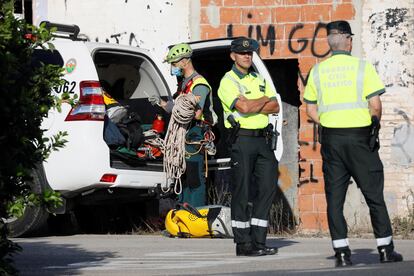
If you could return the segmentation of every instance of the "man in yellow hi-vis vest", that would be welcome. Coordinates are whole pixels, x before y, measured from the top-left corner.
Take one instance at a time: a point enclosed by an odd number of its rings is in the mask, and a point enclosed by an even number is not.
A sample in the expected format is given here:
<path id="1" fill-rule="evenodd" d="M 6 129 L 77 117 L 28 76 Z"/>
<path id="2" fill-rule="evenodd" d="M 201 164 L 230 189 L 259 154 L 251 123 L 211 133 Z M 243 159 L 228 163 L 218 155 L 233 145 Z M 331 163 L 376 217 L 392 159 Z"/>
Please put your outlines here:
<path id="1" fill-rule="evenodd" d="M 168 53 L 165 62 L 171 64 L 171 75 L 177 76 L 181 80 L 178 84 L 177 92 L 174 94 L 174 98 L 181 94 L 193 93 L 197 98 L 197 110 L 191 126 L 186 135 L 186 142 L 197 142 L 204 139 L 204 132 L 210 127 L 216 123 L 217 117 L 213 110 L 213 102 L 212 98 L 211 87 L 205 78 L 196 71 L 194 67 L 191 59 L 193 51 L 190 45 L 186 43 L 179 43 L 171 48 Z M 194 144 L 186 144 L 186 152 L 191 153 L 189 157 L 186 157 L 186 172 L 183 176 L 183 190 L 179 197 L 179 201 L 183 203 L 185 202 L 195 207 L 203 206 L 207 203 L 204 167 L 204 157 L 203 152 L 199 150 L 200 145 Z M 148 99 L 152 104 L 161 106 L 166 112 L 171 113 L 174 105 L 173 100 L 164 101 L 159 96 L 153 95 Z"/>
<path id="2" fill-rule="evenodd" d="M 266 239 L 269 212 L 276 191 L 278 163 L 268 140 L 267 127 L 269 123 L 268 114 L 279 112 L 279 106 L 276 97 L 276 93 L 265 80 L 262 76 L 252 70 L 253 51 L 258 50 L 258 44 L 256 40 L 245 38 L 239 38 L 232 41 L 230 58 L 234 61 L 233 69 L 225 74 L 220 83 L 218 94 L 223 107 L 226 128 L 231 129 L 235 139 L 231 139 L 232 184 L 231 220 L 237 256 L 256 256 L 277 254 L 277 248 L 266 247 Z M 249 198 L 249 193 L 253 190 L 257 190 L 251 197 L 253 205 L 251 217 L 248 204 Z M 252 189 L 251 185 L 256 185 L 255 189 Z M 234 129 L 239 130 L 235 134 Z"/>
<path id="3" fill-rule="evenodd" d="M 327 24 L 328 38 L 328 43 L 332 51 L 332 56 L 321 63 L 315 65 L 310 72 L 304 95 L 307 113 L 322 128 L 320 140 L 327 205 L 328 222 L 335 255 L 336 266 L 345 266 L 352 265 L 349 244 L 347 237 L 347 226 L 343 213 L 343 208 L 350 177 L 354 179 L 364 196 L 369 207 L 372 225 L 376 239 L 381 262 L 393 262 L 402 261 L 402 256 L 393 250 L 392 229 L 383 194 L 384 184 L 383 166 L 378 153 L 379 146 L 378 133 L 382 110 L 380 95 L 385 92 L 384 86 L 374 68 L 371 64 L 361 59 L 351 56 L 352 44 L 352 34 L 350 24 L 345 21 L 335 21 Z"/>

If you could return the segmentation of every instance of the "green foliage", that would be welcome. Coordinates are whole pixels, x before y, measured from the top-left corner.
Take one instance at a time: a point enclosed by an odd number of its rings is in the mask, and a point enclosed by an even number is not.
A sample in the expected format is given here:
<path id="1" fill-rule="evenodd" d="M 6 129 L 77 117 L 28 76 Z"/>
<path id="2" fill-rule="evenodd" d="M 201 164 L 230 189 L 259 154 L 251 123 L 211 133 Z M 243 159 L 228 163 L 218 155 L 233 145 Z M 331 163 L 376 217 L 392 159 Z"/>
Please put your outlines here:
<path id="1" fill-rule="evenodd" d="M 50 189 L 48 189 L 41 194 L 29 193 L 25 196 L 21 196 L 15 197 L 14 201 L 6 203 L 7 208 L 8 216 L 18 218 L 22 216 L 26 207 L 31 205 L 35 205 L 39 206 L 40 205 L 49 210 L 53 210 L 59 207 L 63 202 L 59 192 L 54 191 Z"/>
<path id="2" fill-rule="evenodd" d="M 74 101 L 66 93 L 63 100 L 50 94 L 51 88 L 62 84 L 63 69 L 58 66 L 42 64 L 36 67 L 32 62 L 32 57 L 35 49 L 39 48 L 53 50 L 53 46 L 50 42 L 52 38 L 51 33 L 42 26 L 38 28 L 28 24 L 23 20 L 16 19 L 13 14 L 14 0 L 5 0 L 0 3 L 0 118 L 2 125 L 0 132 L 0 146 L 2 153 L 0 161 L 0 275 L 16 274 L 16 270 L 12 267 L 10 255 L 20 248 L 8 239 L 4 222 L 9 216 L 8 211 L 13 215 L 18 215 L 22 213 L 26 204 L 43 204 L 47 206 L 57 206 L 61 200 L 59 194 L 49 190 L 42 195 L 37 195 L 30 193 L 27 182 L 31 180 L 31 171 L 47 157 L 51 152 L 64 146 L 66 133 L 61 132 L 48 139 L 43 138 L 44 131 L 41 127 L 42 120 L 47 117 L 50 108 L 60 109 L 61 101 L 70 102 Z"/>
<path id="3" fill-rule="evenodd" d="M 52 135 L 52 137 L 50 138 L 44 137 L 43 140 L 44 146 L 42 149 L 42 156 L 46 159 L 52 151 L 58 150 L 59 148 L 63 148 L 67 140 L 63 138 L 68 135 L 66 131 L 59 131 L 56 135 Z"/>

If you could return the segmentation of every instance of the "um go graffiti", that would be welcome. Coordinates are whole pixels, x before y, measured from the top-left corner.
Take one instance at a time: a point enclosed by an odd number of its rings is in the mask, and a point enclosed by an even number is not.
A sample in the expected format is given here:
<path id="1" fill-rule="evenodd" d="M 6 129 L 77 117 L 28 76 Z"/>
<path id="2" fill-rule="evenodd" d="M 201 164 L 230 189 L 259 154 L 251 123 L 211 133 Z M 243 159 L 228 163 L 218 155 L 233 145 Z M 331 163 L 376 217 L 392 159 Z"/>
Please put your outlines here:
<path id="1" fill-rule="evenodd" d="M 329 49 L 327 52 L 323 53 L 318 52 L 315 45 L 316 39 L 320 31 L 325 29 L 326 25 L 325 23 L 319 22 L 316 26 L 312 38 L 298 37 L 297 32 L 305 27 L 305 25 L 301 23 L 296 24 L 289 32 L 288 41 L 288 48 L 291 53 L 298 54 L 304 51 L 308 47 L 310 47 L 313 56 L 321 58 L 327 56 L 329 53 Z M 275 50 L 275 45 L 276 35 L 275 26 L 269 25 L 264 35 L 261 25 L 249 25 L 247 31 L 247 37 L 253 37 L 253 32 L 256 31 L 256 40 L 264 47 L 269 47 L 270 52 L 271 56 Z M 233 26 L 231 23 L 227 28 L 227 37 L 233 37 Z M 293 45 L 293 41 L 297 42 L 298 45 L 295 48 Z"/>
<path id="2" fill-rule="evenodd" d="M 289 34 L 288 45 L 290 51 L 297 54 L 302 52 L 307 48 L 309 43 L 309 39 L 303 38 L 299 38 L 297 41 L 298 44 L 301 44 L 301 46 L 295 49 L 292 46 L 292 40 L 295 39 L 295 33 L 299 30 L 304 28 L 304 24 L 299 23 L 294 27 L 293 27 Z M 326 28 L 326 24 L 324 23 L 319 22 L 316 27 L 310 44 L 312 54 L 313 56 L 321 58 L 326 56 L 329 54 L 330 50 L 324 53 L 318 53 L 315 47 L 315 42 L 319 32 L 322 28 L 322 30 Z"/>

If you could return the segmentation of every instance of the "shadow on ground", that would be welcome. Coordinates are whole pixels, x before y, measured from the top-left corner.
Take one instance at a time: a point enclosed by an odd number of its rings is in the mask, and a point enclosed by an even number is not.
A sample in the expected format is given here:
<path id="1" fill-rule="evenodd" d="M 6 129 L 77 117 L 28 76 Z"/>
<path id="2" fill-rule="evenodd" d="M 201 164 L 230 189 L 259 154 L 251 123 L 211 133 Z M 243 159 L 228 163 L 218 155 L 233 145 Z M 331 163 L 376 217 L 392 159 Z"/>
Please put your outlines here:
<path id="1" fill-rule="evenodd" d="M 378 253 L 376 249 L 354 249 L 356 250 L 352 250 L 351 260 L 353 263 L 353 265 L 360 265 L 375 264 L 379 263 L 379 257 Z M 334 255 L 326 259 L 332 259 L 333 262 L 334 260 Z"/>
<path id="2" fill-rule="evenodd" d="M 298 243 L 298 241 L 295 241 L 283 238 L 269 238 L 268 236 L 267 240 L 266 245 L 272 247 L 276 247 L 280 249 L 280 248 L 287 247 L 294 244 Z"/>
<path id="3" fill-rule="evenodd" d="M 99 263 L 108 258 L 118 257 L 112 252 L 95 252 L 87 251 L 74 244 L 53 244 L 43 241 L 16 240 L 13 240 L 20 245 L 24 250 L 14 256 L 15 266 L 19 271 L 19 275 L 78 275 L 80 267 L 76 264 L 83 263 L 88 263 L 89 267 L 99 266 Z"/>

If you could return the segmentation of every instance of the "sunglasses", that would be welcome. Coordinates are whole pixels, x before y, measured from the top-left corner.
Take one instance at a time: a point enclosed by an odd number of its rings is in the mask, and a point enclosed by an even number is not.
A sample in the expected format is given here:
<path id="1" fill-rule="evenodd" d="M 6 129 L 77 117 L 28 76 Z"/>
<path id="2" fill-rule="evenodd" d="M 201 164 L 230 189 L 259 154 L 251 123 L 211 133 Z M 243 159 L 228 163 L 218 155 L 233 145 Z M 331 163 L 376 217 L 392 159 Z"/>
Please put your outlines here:
<path id="1" fill-rule="evenodd" d="M 253 52 L 234 52 L 238 55 L 244 55 L 242 56 L 247 55 L 252 56 L 253 54 Z"/>

